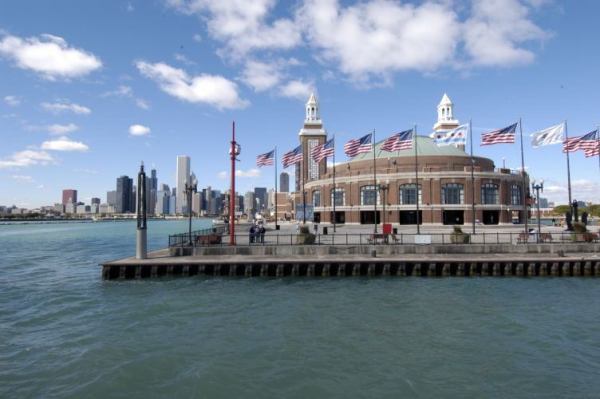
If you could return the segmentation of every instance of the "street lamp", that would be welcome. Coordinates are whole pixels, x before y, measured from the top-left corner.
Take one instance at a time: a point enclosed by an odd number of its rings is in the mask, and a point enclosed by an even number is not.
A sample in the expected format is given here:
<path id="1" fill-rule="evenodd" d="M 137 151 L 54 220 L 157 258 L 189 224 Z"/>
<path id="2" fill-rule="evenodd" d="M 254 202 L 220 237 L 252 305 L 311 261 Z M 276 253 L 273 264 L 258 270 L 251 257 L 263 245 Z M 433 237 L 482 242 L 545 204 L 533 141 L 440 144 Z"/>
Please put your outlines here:
<path id="1" fill-rule="evenodd" d="M 197 183 L 190 184 L 186 183 L 185 182 L 185 187 L 184 191 L 186 194 L 187 198 L 187 202 L 189 221 L 189 242 L 191 246 L 193 244 L 192 237 L 192 195 L 193 193 L 197 193 Z"/>
<path id="2" fill-rule="evenodd" d="M 537 242 L 540 243 L 541 231 L 540 205 L 540 189 L 543 193 L 543 181 L 542 179 L 538 185 L 534 179 L 531 186 L 536 193 L 536 197 L 537 219 L 538 228 L 537 237 Z"/>
<path id="3" fill-rule="evenodd" d="M 386 222 L 386 208 L 385 208 L 387 200 L 387 195 L 386 195 L 389 188 L 389 179 L 388 181 L 387 179 L 385 184 L 381 184 L 380 183 L 379 188 L 383 193 L 383 222 L 384 226 Z"/>

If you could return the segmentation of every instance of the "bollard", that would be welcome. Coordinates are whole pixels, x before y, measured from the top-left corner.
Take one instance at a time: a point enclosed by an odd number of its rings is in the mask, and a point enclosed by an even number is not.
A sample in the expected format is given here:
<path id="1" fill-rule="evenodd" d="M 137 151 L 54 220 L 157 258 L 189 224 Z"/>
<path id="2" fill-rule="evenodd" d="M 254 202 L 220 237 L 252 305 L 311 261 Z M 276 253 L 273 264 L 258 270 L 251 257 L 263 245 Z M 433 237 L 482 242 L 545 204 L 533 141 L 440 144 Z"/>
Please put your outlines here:
<path id="1" fill-rule="evenodd" d="M 571 276 L 570 267 L 570 263 L 568 262 L 564 262 L 562 268 L 562 276 Z"/>
<path id="2" fill-rule="evenodd" d="M 404 263 L 399 263 L 398 266 L 398 268 L 396 272 L 396 275 L 402 277 L 406 276 L 406 267 Z"/>
<path id="3" fill-rule="evenodd" d="M 445 263 L 442 268 L 442 276 L 447 277 L 451 275 L 451 267 L 449 263 Z"/>
<path id="4" fill-rule="evenodd" d="M 557 277 L 560 275 L 559 263 L 558 262 L 554 262 L 551 267 L 551 275 Z"/>
<path id="5" fill-rule="evenodd" d="M 500 276 L 502 275 L 501 271 L 501 267 L 500 263 L 494 263 L 493 266 L 493 276 Z"/>
<path id="6" fill-rule="evenodd" d="M 420 263 L 416 263 L 413 267 L 412 276 L 416 276 L 418 277 L 422 276 L 421 269 L 421 265 Z"/>
<path id="7" fill-rule="evenodd" d="M 581 263 L 576 261 L 573 267 L 573 276 L 580 276 L 582 275 L 581 268 Z"/>
<path id="8" fill-rule="evenodd" d="M 592 275 L 592 266 L 591 262 L 586 262 L 584 266 L 584 271 L 583 275 L 588 277 Z"/>
<path id="9" fill-rule="evenodd" d="M 504 275 L 507 276 L 513 276 L 512 265 L 510 262 L 506 262 L 504 268 Z"/>
<path id="10" fill-rule="evenodd" d="M 531 261 L 528 265 L 527 271 L 527 275 L 530 277 L 532 277 L 536 275 L 536 270 L 535 263 L 531 263 Z"/>
<path id="11" fill-rule="evenodd" d="M 460 277 L 466 276 L 465 275 L 465 267 L 464 263 L 459 263 L 457 267 L 457 270 L 456 275 Z"/>
<path id="12" fill-rule="evenodd" d="M 547 270 L 547 263 L 542 263 L 540 264 L 539 275 L 542 276 L 546 276 L 548 275 Z"/>
<path id="13" fill-rule="evenodd" d="M 516 267 L 516 275 L 522 277 L 524 274 L 524 267 L 523 263 L 518 263 Z"/>
<path id="14" fill-rule="evenodd" d="M 436 275 L 436 264 L 434 263 L 430 263 L 428 269 L 428 273 L 426 274 L 430 277 L 435 277 Z"/>

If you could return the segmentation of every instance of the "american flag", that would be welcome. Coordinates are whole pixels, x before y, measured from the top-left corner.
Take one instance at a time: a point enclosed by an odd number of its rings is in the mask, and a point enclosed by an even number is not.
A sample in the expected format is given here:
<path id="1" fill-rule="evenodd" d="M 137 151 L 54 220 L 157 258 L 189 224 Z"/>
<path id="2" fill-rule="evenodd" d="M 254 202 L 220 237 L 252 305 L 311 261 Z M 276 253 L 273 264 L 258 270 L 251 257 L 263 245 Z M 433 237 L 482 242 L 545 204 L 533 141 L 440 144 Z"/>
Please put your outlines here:
<path id="1" fill-rule="evenodd" d="M 405 149 L 412 149 L 413 133 L 412 129 L 397 133 L 391 136 L 385 140 L 381 147 L 382 150 L 390 152 L 393 152 Z"/>
<path id="2" fill-rule="evenodd" d="M 344 150 L 345 154 L 349 157 L 354 157 L 361 153 L 366 153 L 371 151 L 372 147 L 371 143 L 372 137 L 372 133 L 370 133 L 358 139 L 353 139 L 347 142 L 344 146 Z"/>
<path id="3" fill-rule="evenodd" d="M 586 157 L 600 156 L 600 142 L 596 142 L 596 144 L 594 148 L 592 149 L 588 149 L 584 150 L 584 153 Z"/>
<path id="4" fill-rule="evenodd" d="M 274 164 L 274 150 L 271 151 L 263 154 L 261 154 L 257 156 L 256 165 L 259 167 L 265 166 L 269 166 Z"/>
<path id="5" fill-rule="evenodd" d="M 507 127 L 482 134 L 481 139 L 481 145 L 487 145 L 507 143 L 515 143 L 515 134 L 517 123 L 516 123 Z"/>
<path id="6" fill-rule="evenodd" d="M 302 144 L 294 149 L 284 154 L 282 158 L 283 167 L 286 168 L 291 165 L 302 161 L 303 154 L 302 151 Z"/>
<path id="7" fill-rule="evenodd" d="M 578 150 L 591 151 L 595 149 L 598 144 L 597 135 L 599 130 L 595 130 L 582 136 L 575 137 L 567 139 L 563 143 L 563 152 L 573 152 Z"/>
<path id="8" fill-rule="evenodd" d="M 334 154 L 334 140 L 333 138 L 328 141 L 322 144 L 318 145 L 313 148 L 311 152 L 311 156 L 315 162 L 319 162 L 328 157 L 332 157 Z"/>

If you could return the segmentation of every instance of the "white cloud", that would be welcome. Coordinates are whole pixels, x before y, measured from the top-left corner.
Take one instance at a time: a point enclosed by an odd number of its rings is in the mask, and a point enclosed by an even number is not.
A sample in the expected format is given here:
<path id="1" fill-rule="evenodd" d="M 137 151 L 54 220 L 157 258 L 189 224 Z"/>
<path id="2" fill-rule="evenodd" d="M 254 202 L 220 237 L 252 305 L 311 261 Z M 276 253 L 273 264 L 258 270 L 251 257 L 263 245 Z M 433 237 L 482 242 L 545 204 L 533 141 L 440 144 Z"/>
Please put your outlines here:
<path id="1" fill-rule="evenodd" d="M 248 105 L 247 101 L 240 98 L 238 92 L 237 85 L 233 82 L 221 76 L 215 75 L 202 74 L 198 76 L 189 76 L 184 70 L 172 67 L 164 63 L 159 63 L 151 64 L 140 60 L 136 65 L 141 74 L 148 78 L 156 82 L 163 91 L 181 100 L 193 103 L 202 103 L 210 105 L 220 109 L 229 109 L 242 108 Z"/>
<path id="2" fill-rule="evenodd" d="M 255 91 L 259 92 L 267 90 L 272 88 L 280 82 L 281 78 L 280 66 L 273 63 L 268 63 L 253 60 L 246 62 L 242 76 L 242 81 L 253 88 Z"/>
<path id="3" fill-rule="evenodd" d="M 518 64 L 526 64 L 532 62 L 535 57 L 534 53 L 519 45 L 534 40 L 542 40 L 550 36 L 528 18 L 529 9 L 518 0 L 473 0 L 472 7 L 472 16 L 464 23 L 464 33 L 465 49 L 471 57 L 471 62 L 476 65 L 489 66 L 508 66 Z M 541 5 L 540 1 L 535 1 L 534 6 Z"/>
<path id="4" fill-rule="evenodd" d="M 135 97 L 133 90 L 130 86 L 124 85 L 120 85 L 118 88 L 112 91 L 106 92 L 101 97 L 121 97 L 133 99 L 136 105 L 140 108 L 145 110 L 149 109 L 149 105 L 144 99 Z"/>
<path id="5" fill-rule="evenodd" d="M 195 65 L 196 63 L 187 58 L 184 54 L 179 53 L 175 53 L 174 56 L 175 60 L 176 60 L 186 65 Z"/>
<path id="6" fill-rule="evenodd" d="M 578 179 L 571 182 L 572 194 L 572 199 L 574 199 L 587 202 L 600 203 L 600 183 L 594 180 L 582 179 Z M 568 204 L 568 186 L 566 181 L 559 181 L 549 180 L 544 183 L 544 191 L 539 195 L 542 197 L 546 197 L 557 204 Z"/>
<path id="7" fill-rule="evenodd" d="M 73 151 L 84 152 L 90 149 L 85 143 L 74 141 L 65 136 L 63 136 L 56 139 L 43 142 L 41 146 L 42 150 L 63 151 Z"/>
<path id="8" fill-rule="evenodd" d="M 3 99 L 6 104 L 10 106 L 15 107 L 21 104 L 21 102 L 20 98 L 16 96 L 8 95 L 9 96 L 5 96 Z"/>
<path id="9" fill-rule="evenodd" d="M 129 127 L 129 134 L 133 136 L 143 136 L 147 135 L 151 132 L 151 128 L 138 124 L 134 124 Z"/>
<path id="10" fill-rule="evenodd" d="M 280 87 L 279 92 L 281 96 L 305 100 L 309 97 L 310 93 L 314 91 L 314 87 L 312 83 L 305 82 L 297 80 L 293 80 Z"/>
<path id="11" fill-rule="evenodd" d="M 81 114 L 86 115 L 91 113 L 90 109 L 84 106 L 73 103 L 63 102 L 59 102 L 51 103 L 45 102 L 40 105 L 46 110 L 54 113 L 71 112 L 77 114 Z"/>
<path id="12" fill-rule="evenodd" d="M 192 38 L 195 42 L 199 43 L 202 42 L 202 36 L 199 34 L 194 34 Z"/>
<path id="13" fill-rule="evenodd" d="M 54 162 L 54 159 L 51 155 L 44 151 L 28 150 L 18 152 L 14 153 L 11 157 L 0 160 L 0 169 L 14 168 L 18 168 L 31 166 L 38 165 L 46 165 Z"/>
<path id="14" fill-rule="evenodd" d="M 247 178 L 251 178 L 260 177 L 260 169 L 256 168 L 252 168 L 246 171 L 242 170 L 236 170 L 236 177 Z M 218 173 L 218 177 L 221 179 L 226 179 L 229 175 L 230 177 L 230 172 L 222 171 Z"/>
<path id="15" fill-rule="evenodd" d="M 63 38 L 48 34 L 43 34 L 38 37 L 22 38 L 10 35 L 4 36 L 0 42 L 0 54 L 13 60 L 17 67 L 33 71 L 50 80 L 61 78 L 66 79 L 84 76 L 103 66 L 101 60 L 91 53 L 69 46 Z"/>
<path id="16" fill-rule="evenodd" d="M 34 182 L 34 180 L 31 176 L 25 175 L 10 175 L 11 179 L 16 180 L 22 182 L 30 183 Z"/>
<path id="17" fill-rule="evenodd" d="M 298 45 L 301 41 L 301 33 L 298 26 L 293 20 L 284 18 L 274 20 L 270 24 L 267 20 L 275 5 L 275 0 L 255 0 L 251 1 L 237 0 L 166 0 L 167 4 L 181 12 L 188 14 L 194 14 L 206 20 L 209 34 L 214 38 L 224 42 L 235 53 L 230 55 L 243 55 L 250 51 L 260 49 L 289 49 Z"/>
<path id="18" fill-rule="evenodd" d="M 78 126 L 72 123 L 66 125 L 56 124 L 50 125 L 46 127 L 48 131 L 52 134 L 58 135 L 62 135 L 70 133 L 78 130 L 79 128 Z"/>

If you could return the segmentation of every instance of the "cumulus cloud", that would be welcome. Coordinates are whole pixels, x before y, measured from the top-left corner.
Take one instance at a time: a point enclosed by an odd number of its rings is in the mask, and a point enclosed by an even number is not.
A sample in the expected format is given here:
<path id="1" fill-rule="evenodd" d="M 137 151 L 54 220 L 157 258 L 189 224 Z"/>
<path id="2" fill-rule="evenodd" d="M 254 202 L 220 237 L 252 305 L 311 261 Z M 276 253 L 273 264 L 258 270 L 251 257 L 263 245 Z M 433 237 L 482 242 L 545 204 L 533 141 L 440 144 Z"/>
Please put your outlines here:
<path id="1" fill-rule="evenodd" d="M 256 168 L 252 168 L 246 171 L 242 170 L 236 170 L 236 177 L 247 178 L 251 178 L 260 177 L 260 169 Z M 230 177 L 230 172 L 222 171 L 218 173 L 218 177 L 221 179 L 226 179 L 229 175 Z"/>
<path id="2" fill-rule="evenodd" d="M 147 135 L 151 132 L 151 128 L 138 124 L 134 124 L 129 127 L 129 134 L 133 136 L 143 136 Z"/>
<path id="3" fill-rule="evenodd" d="M 273 63 L 269 63 L 252 60 L 246 63 L 242 75 L 242 81 L 253 88 L 255 91 L 259 92 L 267 90 L 272 88 L 280 82 L 281 78 L 280 66 Z"/>
<path id="4" fill-rule="evenodd" d="M 55 124 L 47 126 L 46 128 L 51 134 L 58 135 L 62 135 L 74 132 L 78 130 L 80 128 L 75 124 L 72 123 L 64 125 L 60 124 Z"/>
<path id="5" fill-rule="evenodd" d="M 44 141 L 41 146 L 42 150 L 63 151 L 73 151 L 84 152 L 89 150 L 89 147 L 85 144 L 81 142 L 74 141 L 64 135 L 54 140 Z"/>
<path id="6" fill-rule="evenodd" d="M 312 83 L 302 81 L 298 80 L 292 80 L 281 86 L 279 91 L 280 95 L 286 97 L 295 98 L 301 100 L 305 100 L 309 97 L 310 93 L 314 91 L 314 87 Z"/>
<path id="7" fill-rule="evenodd" d="M 21 101 L 19 97 L 11 95 L 8 95 L 3 98 L 3 99 L 6 104 L 13 107 L 19 106 L 21 103 Z"/>
<path id="8" fill-rule="evenodd" d="M 30 70 L 49 80 L 74 78 L 84 76 L 102 67 L 102 61 L 91 53 L 70 46 L 63 38 L 48 34 L 43 34 L 38 37 L 22 38 L 10 35 L 4 36 L 0 42 L 0 55 L 12 60 L 18 68 Z"/>
<path id="9" fill-rule="evenodd" d="M 132 99 L 136 105 L 140 108 L 145 110 L 149 109 L 148 103 L 143 99 L 135 96 L 133 90 L 130 86 L 124 85 L 120 85 L 114 90 L 103 93 L 101 97 L 120 97 Z"/>
<path id="10" fill-rule="evenodd" d="M 594 180 L 582 179 L 576 179 L 571 182 L 572 194 L 572 198 L 577 200 L 596 203 L 600 203 L 600 183 Z M 568 186 L 566 181 L 559 181 L 549 180 L 544 183 L 544 190 L 541 194 L 542 197 L 546 197 L 557 204 L 568 204 Z"/>
<path id="11" fill-rule="evenodd" d="M 0 159 L 0 169 L 5 169 L 26 167 L 30 166 L 39 165 L 46 165 L 54 162 L 54 159 L 51 155 L 44 151 L 30 150 L 25 150 L 23 151 L 17 152 L 8 158 Z"/>
<path id="12" fill-rule="evenodd" d="M 71 112 L 77 114 L 86 115 L 91 113 L 91 110 L 87 107 L 73 103 L 72 103 L 62 101 L 60 102 L 51 103 L 45 102 L 41 104 L 42 108 L 50 112 L 56 113 Z"/>
<path id="13" fill-rule="evenodd" d="M 247 101 L 241 99 L 238 93 L 237 85 L 233 82 L 221 76 L 215 75 L 202 74 L 197 76 L 189 76 L 184 70 L 172 67 L 164 63 L 157 63 L 153 64 L 142 61 L 140 61 L 135 64 L 142 75 L 156 82 L 164 92 L 181 100 L 193 103 L 202 103 L 210 105 L 220 109 L 229 109 L 242 108 L 248 105 Z"/>

